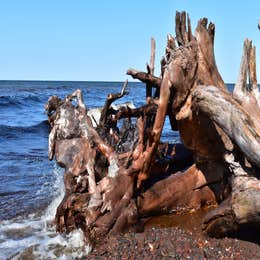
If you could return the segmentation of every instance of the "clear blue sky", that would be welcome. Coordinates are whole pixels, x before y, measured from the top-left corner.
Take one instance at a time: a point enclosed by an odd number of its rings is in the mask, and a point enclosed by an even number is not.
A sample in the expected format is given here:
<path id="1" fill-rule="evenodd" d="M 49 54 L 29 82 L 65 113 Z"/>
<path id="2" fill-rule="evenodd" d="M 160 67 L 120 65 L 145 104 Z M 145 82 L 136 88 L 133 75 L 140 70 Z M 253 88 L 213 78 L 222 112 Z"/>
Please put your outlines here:
<path id="1" fill-rule="evenodd" d="M 225 82 L 232 82 L 236 81 L 242 49 L 243 40 L 247 37 L 252 39 L 257 48 L 257 54 L 258 68 L 260 68 L 260 32 L 257 28 L 257 23 L 260 18 L 260 0 L 245 1 L 231 0 L 206 1 L 194 0 L 133 0 L 129 1 L 117 0 L 72 0 L 68 1 L 64 0 L 0 0 L 0 79 L 28 80 L 87 80 L 121 81 L 127 78 L 125 72 L 130 67 L 144 70 L 150 54 L 150 37 L 154 36 L 157 46 L 156 54 L 157 74 L 159 74 L 159 61 L 164 52 L 167 34 L 174 31 L 174 19 L 176 10 L 185 10 L 190 14 L 194 31 L 198 19 L 205 16 L 216 25 L 215 54 L 218 66 Z"/>

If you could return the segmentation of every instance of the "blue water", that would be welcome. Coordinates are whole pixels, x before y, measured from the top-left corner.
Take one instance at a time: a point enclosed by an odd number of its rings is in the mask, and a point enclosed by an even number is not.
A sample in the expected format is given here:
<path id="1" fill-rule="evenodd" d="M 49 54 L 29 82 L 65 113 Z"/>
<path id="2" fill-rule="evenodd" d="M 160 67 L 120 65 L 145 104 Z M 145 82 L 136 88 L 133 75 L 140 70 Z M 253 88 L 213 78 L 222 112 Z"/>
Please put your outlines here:
<path id="1" fill-rule="evenodd" d="M 26 251 L 30 246 L 34 246 L 34 256 L 40 257 L 51 251 L 49 247 L 55 247 L 52 243 L 59 246 L 69 245 L 70 238 L 66 238 L 56 235 L 54 229 L 49 222 L 54 217 L 55 209 L 63 195 L 63 170 L 56 166 L 54 162 L 50 162 L 47 157 L 48 149 L 48 138 L 49 128 L 44 111 L 44 105 L 50 96 L 55 95 L 63 98 L 78 88 L 82 89 L 84 94 L 84 101 L 88 108 L 102 107 L 108 93 L 118 93 L 121 89 L 123 82 L 94 82 L 30 81 L 0 81 L 0 205 L 0 259 L 13 256 L 19 252 Z M 133 82 L 128 84 L 129 95 L 121 99 L 117 103 L 132 101 L 136 107 L 145 103 L 145 86 L 141 83 Z M 167 139 L 173 142 L 178 140 L 177 132 L 170 131 L 168 120 L 163 135 L 163 139 Z M 75 251 L 75 238 L 69 246 Z M 55 259 L 57 255 L 50 255 L 50 259 Z M 81 234 L 73 235 L 80 238 Z"/>
<path id="2" fill-rule="evenodd" d="M 47 160 L 47 146 L 49 129 L 46 121 L 47 117 L 44 113 L 44 105 L 52 94 L 64 97 L 79 87 L 84 93 L 84 101 L 89 108 L 97 107 L 103 105 L 107 94 L 119 92 L 123 83 L 119 82 L 59 82 L 37 81 L 0 81 L 0 188 L 0 220 L 4 220 L 28 214 L 46 207 L 52 198 L 52 183 L 54 179 L 52 172 L 54 163 Z M 145 87 L 140 83 L 129 83 L 128 90 L 130 94 L 117 102 L 133 101 L 136 106 L 144 105 L 145 95 Z M 174 138 L 174 133 L 165 131 L 164 137 L 170 137 Z"/>
<path id="3" fill-rule="evenodd" d="M 79 231 L 68 236 L 63 236 L 56 234 L 52 223 L 56 208 L 63 196 L 63 171 L 55 163 L 48 160 L 48 138 L 49 128 L 44 111 L 44 105 L 50 96 L 55 95 L 64 97 L 79 88 L 83 90 L 85 104 L 90 108 L 99 107 L 103 105 L 108 93 L 116 93 L 120 91 L 124 82 L 88 82 L 36 81 L 0 81 L 0 209 L 0 259 L 12 258 L 17 259 L 32 257 L 38 259 L 45 259 L 48 252 L 48 259 L 66 258 L 66 254 L 77 255 L 83 252 L 88 252 L 88 248 L 82 249 L 82 235 Z M 129 95 L 121 99 L 117 103 L 132 101 L 136 107 L 145 103 L 145 87 L 142 83 L 130 82 L 128 86 Z M 173 142 L 179 141 L 178 133 L 171 131 L 168 119 L 161 139 Z M 233 85 L 228 85 L 231 90 Z M 59 248 L 58 253 L 54 249 Z M 19 254 L 25 254 L 24 258 Z"/>

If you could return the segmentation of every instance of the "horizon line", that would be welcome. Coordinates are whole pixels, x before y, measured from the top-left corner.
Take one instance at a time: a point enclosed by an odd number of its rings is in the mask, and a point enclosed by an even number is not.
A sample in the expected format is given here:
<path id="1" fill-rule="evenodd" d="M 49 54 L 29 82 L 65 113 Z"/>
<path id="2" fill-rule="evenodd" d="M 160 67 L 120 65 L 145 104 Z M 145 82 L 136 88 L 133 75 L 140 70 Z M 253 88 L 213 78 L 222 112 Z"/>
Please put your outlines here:
<path id="1" fill-rule="evenodd" d="M 112 82 L 119 83 L 123 83 L 126 81 L 112 80 L 48 80 L 50 79 L 46 80 L 41 79 L 33 80 L 28 80 L 22 79 L 16 80 L 18 79 L 0 79 L 0 82 L 7 81 L 18 81 L 23 82 L 21 81 L 35 82 L 39 81 L 44 82 Z M 128 81 L 128 83 L 141 83 L 145 84 L 145 83 L 140 81 L 136 79 L 136 80 Z M 228 82 L 223 84 L 237 84 L 234 82 L 232 83 Z M 258 85 L 260 85 L 259 83 Z"/>
<path id="2" fill-rule="evenodd" d="M 0 79 L 0 82 L 7 81 L 37 81 L 54 82 L 116 82 L 120 83 L 123 82 L 123 83 L 126 81 L 114 80 L 54 80 L 46 79 L 48 80 L 42 79 Z M 128 81 L 129 83 L 134 82 L 139 82 L 143 83 L 142 82 L 137 80 L 133 80 L 129 81 L 128 79 Z"/>

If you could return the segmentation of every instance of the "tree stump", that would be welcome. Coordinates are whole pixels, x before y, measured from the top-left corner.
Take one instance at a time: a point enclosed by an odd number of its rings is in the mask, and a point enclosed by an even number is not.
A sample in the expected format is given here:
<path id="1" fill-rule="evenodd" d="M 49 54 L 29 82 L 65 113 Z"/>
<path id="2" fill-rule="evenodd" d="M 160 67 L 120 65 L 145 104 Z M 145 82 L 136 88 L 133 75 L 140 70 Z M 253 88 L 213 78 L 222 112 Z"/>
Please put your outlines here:
<path id="1" fill-rule="evenodd" d="M 64 180 L 66 193 L 63 200 L 57 209 L 56 222 L 58 232 L 69 232 L 76 228 L 81 228 L 87 237 L 97 239 L 108 233 L 121 232 L 137 223 L 141 218 L 174 210 L 181 211 L 200 208 L 205 205 L 218 203 L 218 207 L 210 212 L 204 220 L 203 229 L 210 235 L 219 237 L 234 231 L 244 224 L 260 224 L 260 183 L 259 179 L 260 157 L 260 97 L 256 77 L 255 48 L 249 40 L 245 41 L 239 76 L 233 93 L 229 93 L 219 72 L 215 61 L 214 48 L 215 26 L 204 18 L 200 20 L 193 36 L 190 20 L 184 12 L 177 12 L 175 22 L 175 37 L 168 35 L 165 55 L 161 62 L 161 76 L 154 76 L 155 40 L 151 39 L 151 52 L 150 63 L 147 67 L 147 72 L 142 72 L 131 69 L 126 73 L 146 83 L 146 104 L 138 109 L 125 106 L 114 109 L 112 103 L 126 94 L 127 81 L 120 92 L 115 94 L 109 94 L 100 115 L 100 121 L 93 124 L 83 100 L 82 92 L 78 90 L 63 99 L 54 96 L 49 99 L 45 107 L 51 127 L 49 138 L 49 159 L 55 158 L 59 165 L 65 168 Z M 160 139 L 166 116 L 169 117 L 172 129 L 178 129 L 183 145 L 171 146 L 161 143 Z M 120 129 L 119 120 L 125 120 Z M 76 106 L 70 101 L 76 99 Z"/>

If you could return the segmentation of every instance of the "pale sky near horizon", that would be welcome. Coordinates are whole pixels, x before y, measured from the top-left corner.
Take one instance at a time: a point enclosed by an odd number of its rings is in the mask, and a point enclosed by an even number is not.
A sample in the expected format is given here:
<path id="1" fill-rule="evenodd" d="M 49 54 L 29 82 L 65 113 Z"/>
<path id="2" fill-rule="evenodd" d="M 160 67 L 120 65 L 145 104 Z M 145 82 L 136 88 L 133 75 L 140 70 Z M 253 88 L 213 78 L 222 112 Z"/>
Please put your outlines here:
<path id="1" fill-rule="evenodd" d="M 101 1 L 73 0 L 5 0 L 0 0 L 0 32 L 1 36 L 0 51 L 0 80 L 56 80 L 101 81 L 123 81 L 131 78 L 125 75 L 126 70 L 131 67 L 141 70 L 145 70 L 145 64 L 149 61 L 150 49 L 150 37 L 154 37 L 156 41 L 156 69 L 155 74 L 159 75 L 159 62 L 164 52 L 167 33 L 173 33 L 175 12 L 184 10 L 189 13 L 194 30 L 199 18 L 206 17 L 216 25 L 215 46 L 215 56 L 219 70 L 225 82 L 232 83 L 236 81 L 241 57 L 243 41 L 246 37 L 252 39 L 257 49 L 257 73 L 260 83 L 260 32 L 256 26 L 260 17 L 260 1 L 256 0 L 241 1 L 237 0 L 223 1 L 189 0 L 133 0 L 129 1 L 115 0 Z"/>

